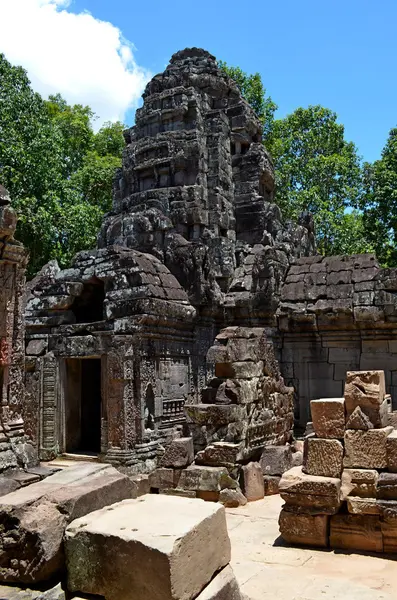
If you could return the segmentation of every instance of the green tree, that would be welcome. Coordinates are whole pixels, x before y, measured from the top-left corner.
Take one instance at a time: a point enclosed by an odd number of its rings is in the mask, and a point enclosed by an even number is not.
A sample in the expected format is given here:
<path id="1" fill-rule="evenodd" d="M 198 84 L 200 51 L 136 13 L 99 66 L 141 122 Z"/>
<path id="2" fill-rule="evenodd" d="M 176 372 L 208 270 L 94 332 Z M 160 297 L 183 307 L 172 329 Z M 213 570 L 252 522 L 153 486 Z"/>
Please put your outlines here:
<path id="1" fill-rule="evenodd" d="M 125 125 L 119 121 L 115 122 L 105 122 L 95 136 L 94 141 L 94 147 L 96 151 L 100 156 L 104 156 L 108 155 L 121 158 L 125 144 L 123 133 Z"/>
<path id="2" fill-rule="evenodd" d="M 309 211 L 313 214 L 316 227 L 316 234 L 319 251 L 324 254 L 333 254 L 343 247 L 346 252 L 365 251 L 372 245 L 364 240 L 360 214 L 356 212 L 349 214 L 348 210 L 358 206 L 362 189 L 361 164 L 355 145 L 345 140 L 343 125 L 337 122 L 337 114 L 321 106 L 310 106 L 306 109 L 299 108 L 285 118 L 274 121 L 272 132 L 265 143 L 274 160 L 276 179 L 276 201 L 286 217 L 296 220 L 302 211 Z"/>
<path id="3" fill-rule="evenodd" d="M 253 108 L 261 122 L 263 129 L 263 137 L 266 140 L 272 130 L 274 118 L 274 114 L 277 109 L 277 105 L 273 101 L 270 96 L 267 96 L 266 91 L 259 73 L 251 74 L 247 74 L 238 67 L 229 66 L 224 62 L 220 60 L 219 66 L 229 77 L 235 81 L 239 88 L 242 95 Z"/>
<path id="4" fill-rule="evenodd" d="M 392 128 L 380 159 L 372 164 L 364 163 L 364 192 L 361 202 L 365 232 L 373 245 L 379 259 L 384 266 L 397 267 L 397 128 Z"/>

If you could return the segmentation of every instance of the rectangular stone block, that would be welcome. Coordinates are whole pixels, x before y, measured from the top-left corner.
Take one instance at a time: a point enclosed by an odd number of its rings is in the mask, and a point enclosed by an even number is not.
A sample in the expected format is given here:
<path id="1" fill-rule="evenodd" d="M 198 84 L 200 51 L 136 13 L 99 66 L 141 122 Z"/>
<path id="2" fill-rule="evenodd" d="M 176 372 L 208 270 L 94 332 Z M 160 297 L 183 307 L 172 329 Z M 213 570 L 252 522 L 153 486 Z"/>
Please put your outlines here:
<path id="1" fill-rule="evenodd" d="M 331 548 L 335 548 L 376 552 L 383 552 L 383 543 L 380 520 L 379 516 L 371 515 L 338 514 L 331 517 L 330 530 L 330 544 Z"/>
<path id="2" fill-rule="evenodd" d="M 190 437 L 176 438 L 166 445 L 165 451 L 159 462 L 159 466 L 163 467 L 180 468 L 186 467 L 192 463 L 194 459 L 193 439 Z"/>
<path id="3" fill-rule="evenodd" d="M 388 471 L 397 473 L 397 431 L 393 430 L 389 435 L 386 440 L 387 460 L 387 465 Z"/>
<path id="4" fill-rule="evenodd" d="M 315 476 L 304 474 L 301 467 L 295 467 L 283 474 L 279 484 L 279 490 L 282 498 L 287 504 L 292 506 L 301 507 L 302 512 L 330 514 L 335 514 L 339 509 L 341 503 L 340 494 L 340 489 L 341 481 L 337 478 Z"/>
<path id="5" fill-rule="evenodd" d="M 208 492 L 218 492 L 225 487 L 227 487 L 226 483 L 230 478 L 227 469 L 224 467 L 200 466 L 196 465 L 192 465 L 186 469 L 182 470 L 178 483 L 178 487 L 182 489 L 195 491 Z"/>
<path id="6" fill-rule="evenodd" d="M 383 540 L 383 551 L 386 553 L 397 553 L 397 519 L 395 515 L 390 518 L 384 516 L 381 520 L 381 529 Z"/>
<path id="7" fill-rule="evenodd" d="M 345 455 L 343 463 L 344 467 L 349 468 L 376 469 L 383 469 L 387 467 L 387 457 L 386 440 L 392 431 L 392 427 L 388 426 L 381 429 L 372 429 L 367 431 L 359 430 L 346 430 L 344 438 L 345 444 Z"/>
<path id="8" fill-rule="evenodd" d="M 290 469 L 292 465 L 292 451 L 290 445 L 285 445 L 283 446 L 269 446 L 265 447 L 259 461 L 264 475 L 281 475 L 286 471 Z"/>
<path id="9" fill-rule="evenodd" d="M 345 468 L 342 473 L 341 486 L 341 492 L 342 500 L 346 500 L 349 496 L 365 498 L 375 498 L 376 496 L 377 483 L 378 479 L 378 473 L 376 470 L 358 469 L 347 469 Z"/>
<path id="10" fill-rule="evenodd" d="M 343 454 L 343 447 L 340 441 L 336 439 L 327 439 L 308 437 L 305 440 L 303 462 L 303 472 L 312 475 L 318 476 L 340 478 L 342 470 Z"/>
<path id="11" fill-rule="evenodd" d="M 255 501 L 264 498 L 265 493 L 264 490 L 264 484 L 262 468 L 259 463 L 251 462 L 249 464 L 242 467 L 241 474 L 242 486 L 243 492 L 248 501 Z"/>
<path id="12" fill-rule="evenodd" d="M 263 477 L 264 481 L 264 492 L 265 496 L 267 496 L 279 494 L 279 485 L 281 478 L 280 476 L 274 476 L 266 475 Z"/>
<path id="13" fill-rule="evenodd" d="M 357 406 L 366 414 L 375 427 L 382 427 L 386 425 L 384 411 L 381 411 L 381 406 L 384 401 L 386 391 L 384 371 L 376 370 L 378 371 L 349 371 L 346 375 L 345 389 L 344 393 L 346 413 L 347 420 Z"/>
<path id="14" fill-rule="evenodd" d="M 312 400 L 310 403 L 313 426 L 316 435 L 320 438 L 343 438 L 345 427 L 345 407 L 343 398 L 329 398 L 325 399 Z"/>
<path id="15" fill-rule="evenodd" d="M 376 498 L 362 498 L 350 496 L 347 499 L 347 504 L 348 512 L 352 514 L 359 514 L 380 515 L 382 511 L 379 503 Z"/>
<path id="16" fill-rule="evenodd" d="M 324 547 L 328 547 L 328 529 L 329 517 L 326 515 L 315 515 L 315 516 L 290 512 L 283 508 L 279 517 L 279 527 L 282 538 L 287 542 L 293 544 L 307 546 Z"/>
<path id="17" fill-rule="evenodd" d="M 381 499 L 390 500 L 397 500 L 397 473 L 388 473 L 384 472 L 379 474 L 377 485 L 377 498 Z"/>
<path id="18" fill-rule="evenodd" d="M 94 512 L 70 524 L 65 535 L 65 545 L 69 590 L 104 596 L 114 600 L 191 600 L 200 594 L 216 573 L 230 562 L 230 541 L 228 536 L 224 507 L 219 504 L 204 502 L 200 500 L 161 495 L 146 495 L 137 500 L 127 500 Z"/>
<path id="19" fill-rule="evenodd" d="M 149 474 L 149 489 L 153 492 L 171 488 L 175 488 L 178 484 L 181 472 L 180 470 L 176 470 L 169 468 L 159 467 L 161 468 L 156 469 Z"/>

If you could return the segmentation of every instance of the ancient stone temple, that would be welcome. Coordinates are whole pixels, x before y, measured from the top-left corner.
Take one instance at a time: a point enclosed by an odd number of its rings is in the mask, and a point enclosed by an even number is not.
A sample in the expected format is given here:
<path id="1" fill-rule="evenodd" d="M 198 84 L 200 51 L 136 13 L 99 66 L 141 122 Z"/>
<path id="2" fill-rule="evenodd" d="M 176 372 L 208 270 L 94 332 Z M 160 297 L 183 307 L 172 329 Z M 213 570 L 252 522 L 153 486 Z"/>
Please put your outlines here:
<path id="1" fill-rule="evenodd" d="M 23 302 L 27 257 L 24 247 L 14 239 L 14 235 L 17 221 L 16 216 L 11 206 L 11 201 L 7 190 L 0 184 L 0 472 L 6 469 L 28 466 L 35 463 L 36 455 L 34 448 L 27 441 L 24 430 L 23 414 L 25 397 L 24 390 L 24 335 Z"/>
<path id="2" fill-rule="evenodd" d="M 265 346 L 273 346 L 276 335 L 276 314 L 283 280 L 292 260 L 314 252 L 313 232 L 309 218 L 296 227 L 283 222 L 274 198 L 274 178 L 272 162 L 261 142 L 261 124 L 233 81 L 219 69 L 214 57 L 205 51 L 195 48 L 177 52 L 164 72 L 154 77 L 145 89 L 143 107 L 136 112 L 136 126 L 126 132 L 122 167 L 115 179 L 112 211 L 105 217 L 95 250 L 78 254 L 71 268 L 60 272 L 56 265 L 48 265 L 32 284 L 26 312 L 27 340 L 27 398 L 25 419 L 42 460 L 63 452 L 95 452 L 111 463 L 153 469 L 161 449 L 171 439 L 186 435 L 186 409 L 192 405 L 214 404 L 227 421 L 207 437 L 208 443 L 229 440 L 243 445 L 247 457 L 267 443 L 283 443 L 289 439 L 292 426 L 292 392 L 285 387 L 278 369 L 262 361 L 255 366 L 235 366 L 236 362 L 258 362 L 256 344 L 265 339 Z M 206 362 L 206 355 L 220 329 L 227 326 L 260 327 L 262 332 L 243 333 L 220 375 L 220 367 Z M 245 429 L 234 436 L 230 413 L 238 404 L 245 405 Z M 207 420 L 190 408 L 189 425 L 196 427 L 197 418 Z M 195 434 L 195 452 L 204 450 L 204 438 Z"/>

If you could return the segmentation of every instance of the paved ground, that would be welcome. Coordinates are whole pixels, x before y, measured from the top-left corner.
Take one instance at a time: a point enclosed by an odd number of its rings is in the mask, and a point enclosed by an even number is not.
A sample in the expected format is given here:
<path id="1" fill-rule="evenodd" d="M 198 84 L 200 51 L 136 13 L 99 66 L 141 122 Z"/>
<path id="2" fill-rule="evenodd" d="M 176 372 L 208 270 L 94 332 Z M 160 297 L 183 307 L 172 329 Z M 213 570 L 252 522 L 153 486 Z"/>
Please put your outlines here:
<path id="1" fill-rule="evenodd" d="M 282 502 L 279 496 L 272 496 L 237 509 L 227 509 L 228 528 L 232 544 L 232 565 L 243 592 L 252 600 L 397 600 L 397 559 L 360 554 L 287 547 L 280 541 L 277 521 Z"/>

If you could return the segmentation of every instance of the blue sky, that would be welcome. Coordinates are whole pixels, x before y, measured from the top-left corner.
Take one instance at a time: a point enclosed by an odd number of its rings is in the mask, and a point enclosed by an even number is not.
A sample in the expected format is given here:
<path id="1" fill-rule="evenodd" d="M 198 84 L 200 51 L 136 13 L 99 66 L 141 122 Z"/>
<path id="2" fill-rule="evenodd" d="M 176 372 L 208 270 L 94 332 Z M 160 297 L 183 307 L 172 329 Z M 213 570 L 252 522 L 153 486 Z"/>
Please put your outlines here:
<path id="1" fill-rule="evenodd" d="M 204 47 L 221 59 L 250 73 L 259 71 L 268 92 L 279 106 L 278 116 L 282 117 L 298 107 L 319 104 L 334 110 L 345 127 L 346 139 L 352 140 L 365 160 L 374 160 L 379 157 L 391 128 L 397 125 L 397 0 L 271 0 L 253 0 L 246 2 L 231 0 L 168 0 L 0 0 L 0 21 L 2 25 L 0 49 L 13 64 L 20 64 L 27 70 L 33 87 L 44 96 L 59 92 L 71 103 L 89 104 L 98 116 L 97 129 L 106 120 L 122 119 L 129 125 L 133 125 L 133 113 L 149 76 L 164 70 L 173 52 L 188 46 Z"/>

